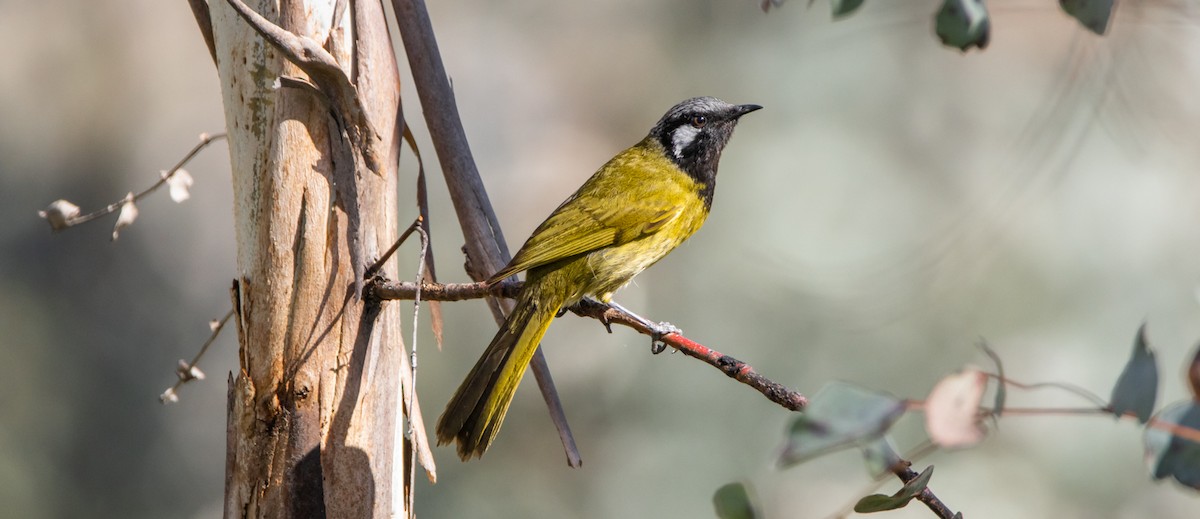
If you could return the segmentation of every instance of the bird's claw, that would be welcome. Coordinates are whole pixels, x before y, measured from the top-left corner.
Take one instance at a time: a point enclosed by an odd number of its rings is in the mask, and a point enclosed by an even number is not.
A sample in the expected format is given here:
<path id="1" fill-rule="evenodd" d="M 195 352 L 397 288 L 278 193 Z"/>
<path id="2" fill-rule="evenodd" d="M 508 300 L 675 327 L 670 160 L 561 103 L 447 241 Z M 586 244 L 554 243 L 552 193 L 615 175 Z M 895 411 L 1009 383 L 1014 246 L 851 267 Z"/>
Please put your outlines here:
<path id="1" fill-rule="evenodd" d="M 651 350 L 652 354 L 659 354 L 666 350 L 667 344 L 662 340 L 666 335 L 673 334 L 681 334 L 682 330 L 668 322 L 661 322 L 651 329 Z"/>

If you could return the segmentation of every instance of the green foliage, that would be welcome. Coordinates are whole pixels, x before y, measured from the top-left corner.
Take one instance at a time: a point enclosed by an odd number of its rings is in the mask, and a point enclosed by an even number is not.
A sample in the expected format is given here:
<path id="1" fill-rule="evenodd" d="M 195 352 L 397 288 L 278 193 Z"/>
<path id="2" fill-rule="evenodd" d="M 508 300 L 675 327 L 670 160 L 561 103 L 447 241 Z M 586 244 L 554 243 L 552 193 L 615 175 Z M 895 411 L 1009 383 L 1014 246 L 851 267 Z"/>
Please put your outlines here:
<path id="1" fill-rule="evenodd" d="M 854 511 L 860 513 L 871 513 L 898 509 L 904 507 L 914 498 L 921 494 L 928 485 L 933 472 L 932 464 L 916 477 L 905 484 L 901 489 L 891 496 L 876 494 L 863 497 L 854 505 Z"/>
<path id="2" fill-rule="evenodd" d="M 903 401 L 885 393 L 874 391 L 847 383 L 835 382 L 824 387 L 811 399 L 807 410 L 794 419 L 789 429 L 788 438 L 779 462 L 783 466 L 789 466 L 840 449 L 872 442 L 880 438 L 903 413 L 906 407 Z"/>
<path id="3" fill-rule="evenodd" d="M 984 340 L 978 344 L 985 354 L 992 360 L 996 367 L 997 373 L 997 378 L 1003 383 L 997 384 L 994 397 L 994 403 L 992 411 L 993 417 L 998 417 L 1002 414 L 1007 398 L 1007 386 L 1002 382 L 1006 380 L 1003 364 L 999 356 Z"/>
<path id="4" fill-rule="evenodd" d="M 989 374 L 971 366 L 942 378 L 923 401 L 907 401 L 885 393 L 842 382 L 828 384 L 811 399 L 808 409 L 794 418 L 788 430 L 779 464 L 786 467 L 851 446 L 861 448 L 868 469 L 876 478 L 907 462 L 897 452 L 886 433 L 908 408 L 922 409 L 926 416 L 926 430 L 931 444 L 942 448 L 973 445 L 984 437 L 983 421 L 1007 413 L 1045 414 L 1036 409 L 1005 409 L 1008 384 L 1018 388 L 1053 387 L 1064 389 L 1094 402 L 1093 407 L 1061 411 L 1066 413 L 1103 411 L 1115 413 L 1118 418 L 1129 415 L 1145 425 L 1144 441 L 1153 479 L 1172 478 L 1190 488 L 1200 490 L 1200 348 L 1188 364 L 1187 377 L 1195 399 L 1176 403 L 1153 415 L 1157 395 L 1158 371 L 1155 354 L 1147 341 L 1145 324 L 1136 333 L 1132 354 L 1112 390 L 1111 402 L 1104 406 L 1100 397 L 1066 383 L 1020 384 L 1007 378 L 1000 358 L 985 342 L 980 347 L 995 364 L 998 374 Z M 932 465 L 893 495 L 874 494 L 861 498 L 854 506 L 855 512 L 868 513 L 902 508 L 926 489 L 932 474 Z M 753 503 L 742 484 L 731 484 L 721 488 L 713 498 L 720 518 L 757 517 Z M 983 407 L 983 397 L 990 380 L 998 380 L 991 409 Z"/>
<path id="5" fill-rule="evenodd" d="M 830 0 L 831 2 L 832 13 L 835 18 L 838 18 L 850 15 L 859 8 L 863 4 L 864 0 Z"/>
<path id="6" fill-rule="evenodd" d="M 719 488 L 712 497 L 717 517 L 721 519 L 755 519 L 761 516 L 753 498 L 745 485 L 741 483 L 730 483 Z"/>
<path id="7" fill-rule="evenodd" d="M 862 451 L 868 470 L 873 477 L 880 477 L 885 474 L 902 461 L 900 455 L 896 452 L 891 438 L 887 435 L 883 435 L 875 440 L 866 444 L 862 445 Z"/>
<path id="8" fill-rule="evenodd" d="M 1115 0 L 1060 0 L 1060 6 L 1066 13 L 1076 19 L 1085 27 L 1098 35 L 1105 34 L 1113 11 L 1115 7 Z"/>
<path id="9" fill-rule="evenodd" d="M 1193 440 L 1198 434 L 1192 434 L 1192 440 L 1174 433 L 1163 430 L 1164 426 L 1176 425 L 1189 428 L 1191 433 L 1200 432 L 1200 405 L 1195 401 L 1180 401 L 1165 408 L 1154 417 L 1156 425 L 1145 428 L 1144 439 L 1147 454 L 1151 461 L 1151 476 L 1157 480 L 1172 477 L 1179 483 L 1200 491 L 1200 444 Z"/>
<path id="10" fill-rule="evenodd" d="M 1148 346 L 1145 335 L 1145 323 L 1139 329 L 1135 341 L 1132 354 L 1113 389 L 1109 406 L 1118 417 L 1128 412 L 1134 414 L 1142 424 L 1146 423 L 1152 415 L 1157 397 L 1158 377 L 1158 369 L 1154 353 Z"/>
<path id="11" fill-rule="evenodd" d="M 935 18 L 935 31 L 943 44 L 957 48 L 965 52 L 972 47 L 976 47 L 982 50 L 987 47 L 990 37 L 990 18 L 982 0 L 945 0 Z"/>
<path id="12" fill-rule="evenodd" d="M 990 17 L 985 4 L 985 0 L 944 0 L 935 17 L 935 32 L 943 44 L 965 52 L 975 47 L 981 50 L 987 47 L 990 39 Z M 1074 18 L 1084 27 L 1098 35 L 1105 35 L 1116 6 L 1116 0 L 1059 0 L 1060 6 L 1065 13 Z M 832 14 L 835 19 L 844 18 L 855 12 L 864 4 L 865 0 L 830 0 Z M 784 3 L 784 0 L 761 0 L 760 7 L 765 12 Z"/>

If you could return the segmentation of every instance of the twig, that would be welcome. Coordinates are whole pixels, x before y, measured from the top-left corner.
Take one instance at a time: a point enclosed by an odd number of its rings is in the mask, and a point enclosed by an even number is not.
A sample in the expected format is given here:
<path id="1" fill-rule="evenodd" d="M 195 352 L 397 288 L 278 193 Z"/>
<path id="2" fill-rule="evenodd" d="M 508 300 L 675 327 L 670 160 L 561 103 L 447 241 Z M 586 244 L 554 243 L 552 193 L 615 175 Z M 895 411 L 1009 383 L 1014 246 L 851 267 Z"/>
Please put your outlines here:
<path id="1" fill-rule="evenodd" d="M 1007 408 L 1004 413 L 1017 416 L 1054 415 L 1113 415 L 1113 410 L 1108 406 L 1097 408 Z M 1148 428 L 1157 429 L 1200 444 L 1200 430 L 1187 426 L 1161 420 L 1157 418 L 1153 418 L 1144 424 Z M 1137 420 L 1137 416 L 1131 411 L 1127 411 L 1118 417 Z"/>
<path id="2" fill-rule="evenodd" d="M 413 404 L 417 379 L 419 312 L 421 300 L 421 290 L 418 284 L 413 300 L 413 325 L 410 356 L 410 376 L 405 397 L 407 409 L 414 409 Z M 415 229 L 421 237 L 421 248 L 415 280 L 423 280 L 425 276 L 425 263 L 429 246 L 429 236 L 421 225 L 423 218 L 419 216 L 410 229 Z M 407 485 L 405 498 L 407 505 L 406 509 L 411 510 L 415 499 L 415 485 Z M 408 436 L 415 439 L 417 434 L 414 420 L 409 420 Z M 409 481 L 415 481 L 416 463 L 409 463 Z M 429 445 L 424 445 L 419 447 L 426 450 Z"/>
<path id="3" fill-rule="evenodd" d="M 172 403 L 178 401 L 177 390 L 184 384 L 193 380 L 202 380 L 205 376 L 197 367 L 198 363 L 218 336 L 224 327 L 234 314 L 234 310 L 232 308 L 227 314 L 213 325 L 211 333 L 198 352 L 189 363 L 180 360 L 176 373 L 179 379 L 174 385 L 162 393 L 159 397 L 161 403 Z"/>
<path id="4" fill-rule="evenodd" d="M 999 375 L 989 373 L 988 376 L 997 379 L 1000 383 L 1020 389 L 1025 390 L 1032 390 L 1052 388 L 1065 390 L 1092 402 L 1097 406 L 1102 407 L 1107 405 L 1107 401 L 1103 398 L 1082 387 L 1067 383 L 1050 382 L 1036 383 L 1022 383 L 1008 378 L 1004 378 Z"/>
<path id="5" fill-rule="evenodd" d="M 383 253 L 380 258 L 369 267 L 366 271 L 366 276 L 369 277 L 375 274 L 381 270 L 383 266 L 403 243 L 409 238 L 412 233 L 420 228 L 422 217 L 418 216 L 413 222 L 399 237 L 388 250 Z M 411 299 L 415 297 L 419 291 L 414 291 L 414 296 L 405 299 Z M 426 233 L 421 229 L 423 237 Z"/>
<path id="6" fill-rule="evenodd" d="M 508 298 L 515 298 L 519 293 L 524 283 L 505 281 L 497 284 L 489 288 L 484 282 L 466 283 L 422 283 L 419 289 L 424 300 L 429 301 L 457 301 L 477 299 L 492 296 Z M 368 286 L 366 290 L 372 291 L 380 300 L 410 300 L 414 298 L 418 290 L 417 284 L 411 282 L 383 282 Z"/>
<path id="7" fill-rule="evenodd" d="M 716 368 L 732 378 L 758 391 L 770 400 L 792 411 L 802 411 L 807 404 L 807 398 L 801 394 L 766 378 L 759 374 L 748 364 L 698 343 L 678 333 L 669 333 L 658 338 L 661 342 L 674 348 L 688 356 L 701 360 Z M 621 310 L 586 298 L 568 309 L 577 315 L 595 318 L 606 324 L 620 324 L 634 329 L 640 333 L 654 337 L 654 333 L 640 320 Z"/>
<path id="8" fill-rule="evenodd" d="M 755 389 L 772 401 L 792 411 L 801 411 L 807 404 L 807 398 L 801 394 L 762 376 L 746 363 L 707 347 L 676 333 L 661 336 L 661 341 L 689 356 L 704 361 L 736 380 Z M 522 285 L 516 282 L 503 282 L 489 288 L 483 283 L 449 284 L 418 284 L 407 282 L 403 283 L 381 283 L 367 287 L 380 299 L 412 299 L 420 292 L 422 299 L 452 301 L 481 298 L 486 296 L 515 297 Z M 618 324 L 632 328 L 645 335 L 653 336 L 653 332 L 640 321 L 627 313 L 607 305 L 590 300 L 585 300 L 567 309 L 578 315 L 593 318 L 607 324 Z"/>
<path id="9" fill-rule="evenodd" d="M 417 160 L 418 170 L 416 182 L 416 198 L 419 214 L 422 218 L 421 225 L 426 237 L 431 237 L 431 227 L 428 194 L 424 163 L 419 149 L 409 126 L 405 123 L 403 131 L 403 139 L 409 146 Z M 429 301 L 429 305 L 432 331 L 440 351 L 443 344 L 443 321 L 440 301 Z M 426 247 L 425 261 L 427 265 L 424 277 L 419 282 L 437 283 L 437 277 L 432 247 Z"/>
<path id="10" fill-rule="evenodd" d="M 115 213 L 121 209 L 127 204 L 137 202 L 163 186 L 203 149 L 213 142 L 227 137 L 227 133 L 206 134 L 200 135 L 200 141 L 180 160 L 171 168 L 161 173 L 158 181 L 141 192 L 124 197 L 120 200 L 112 203 L 101 209 L 84 215 L 72 214 L 48 214 L 52 211 L 63 211 L 62 206 L 58 206 L 59 202 L 64 202 L 70 206 L 77 212 L 78 208 L 68 202 L 61 200 L 54 203 L 45 211 L 39 212 L 39 216 L 48 220 L 54 231 L 58 231 L 95 220 L 104 216 Z"/>

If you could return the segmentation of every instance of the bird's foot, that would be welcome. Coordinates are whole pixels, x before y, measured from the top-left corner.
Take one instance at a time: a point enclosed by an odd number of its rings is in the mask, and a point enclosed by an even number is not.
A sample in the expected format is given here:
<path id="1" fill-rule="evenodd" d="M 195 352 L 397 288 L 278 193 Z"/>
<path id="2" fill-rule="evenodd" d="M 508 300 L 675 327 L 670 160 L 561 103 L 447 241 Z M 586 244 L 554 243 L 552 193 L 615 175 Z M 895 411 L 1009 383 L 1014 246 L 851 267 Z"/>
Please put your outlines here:
<path id="1" fill-rule="evenodd" d="M 666 350 L 667 344 L 662 340 L 666 335 L 673 334 L 677 334 L 682 335 L 682 330 L 668 322 L 661 322 L 648 327 L 651 331 L 651 350 L 652 354 L 659 354 Z"/>
<path id="2" fill-rule="evenodd" d="M 666 345 L 662 340 L 666 335 L 673 334 L 681 334 L 682 330 L 675 326 L 667 322 L 656 323 L 640 316 L 626 309 L 620 305 L 614 302 L 609 302 L 608 305 L 613 308 L 628 315 L 635 320 L 649 331 L 652 339 L 651 344 L 651 353 L 656 354 L 665 351 Z"/>

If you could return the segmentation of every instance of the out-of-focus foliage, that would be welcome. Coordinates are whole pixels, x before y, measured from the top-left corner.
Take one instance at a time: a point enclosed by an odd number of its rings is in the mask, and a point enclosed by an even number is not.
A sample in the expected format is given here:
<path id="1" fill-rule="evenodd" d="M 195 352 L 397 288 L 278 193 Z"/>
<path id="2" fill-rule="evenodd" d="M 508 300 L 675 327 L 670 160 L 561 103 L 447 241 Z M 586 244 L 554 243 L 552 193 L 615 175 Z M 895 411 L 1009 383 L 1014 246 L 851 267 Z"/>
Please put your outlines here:
<path id="1" fill-rule="evenodd" d="M 905 507 L 911 500 L 921 494 L 928 485 L 933 473 L 933 466 L 929 466 L 916 477 L 905 484 L 894 494 L 889 496 L 880 494 L 875 494 L 863 497 L 854 505 L 854 511 L 860 513 L 869 513 L 887 511 Z"/>
<path id="2" fill-rule="evenodd" d="M 981 50 L 986 48 L 990 40 L 991 34 L 991 21 L 983 0 L 945 0 L 937 13 L 935 19 L 935 32 L 944 45 L 955 47 L 963 51 L 967 51 L 973 47 Z"/>
<path id="3" fill-rule="evenodd" d="M 1147 343 L 1144 323 L 1138 330 L 1131 355 L 1112 390 L 1110 405 L 1112 412 L 1118 416 L 1128 412 L 1134 414 L 1141 423 L 1146 423 L 1154 411 L 1158 390 L 1158 368 L 1154 353 Z"/>
<path id="4" fill-rule="evenodd" d="M 714 493 L 713 501 L 716 514 L 719 519 L 755 519 L 761 516 L 751 495 L 745 484 L 741 483 L 731 483 L 721 487 Z"/>
<path id="5" fill-rule="evenodd" d="M 807 408 L 793 419 L 780 460 L 780 466 L 790 466 L 839 449 L 876 443 L 904 411 L 906 403 L 890 395 L 849 384 L 832 383 L 812 397 Z"/>
<path id="6" fill-rule="evenodd" d="M 1200 442 L 1195 441 L 1195 434 L 1189 439 L 1152 426 L 1146 428 L 1144 439 L 1152 476 L 1156 479 L 1173 478 L 1180 483 L 1200 491 Z M 1154 416 L 1157 422 L 1187 427 L 1193 430 L 1200 430 L 1200 405 L 1195 401 L 1181 401 L 1167 407 Z"/>

